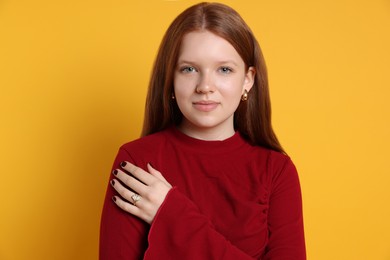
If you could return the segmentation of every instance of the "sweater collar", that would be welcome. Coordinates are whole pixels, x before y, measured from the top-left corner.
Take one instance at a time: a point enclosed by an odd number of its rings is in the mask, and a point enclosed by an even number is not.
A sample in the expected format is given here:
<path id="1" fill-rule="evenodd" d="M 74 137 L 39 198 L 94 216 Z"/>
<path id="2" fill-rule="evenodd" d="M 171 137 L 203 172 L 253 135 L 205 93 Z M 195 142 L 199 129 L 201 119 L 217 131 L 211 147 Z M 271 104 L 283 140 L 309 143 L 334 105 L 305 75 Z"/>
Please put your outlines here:
<path id="1" fill-rule="evenodd" d="M 174 144 L 179 146 L 184 149 L 189 149 L 194 150 L 201 153 L 220 153 L 229 152 L 237 149 L 246 144 L 246 142 L 239 133 L 237 130 L 234 135 L 224 140 L 203 140 L 194 138 L 189 136 L 179 130 L 174 126 L 170 126 L 166 131 L 169 138 Z"/>

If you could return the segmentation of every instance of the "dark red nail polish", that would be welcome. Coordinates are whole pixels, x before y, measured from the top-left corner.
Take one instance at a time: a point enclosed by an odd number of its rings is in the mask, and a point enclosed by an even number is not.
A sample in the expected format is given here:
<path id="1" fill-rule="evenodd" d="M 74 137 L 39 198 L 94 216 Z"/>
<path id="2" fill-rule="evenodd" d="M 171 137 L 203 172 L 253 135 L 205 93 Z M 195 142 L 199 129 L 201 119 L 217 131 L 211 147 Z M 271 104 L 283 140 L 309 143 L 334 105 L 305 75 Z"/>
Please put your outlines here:
<path id="1" fill-rule="evenodd" d="M 150 161 L 149 164 L 149 165 L 153 167 L 154 169 L 154 167 Z"/>
<path id="2" fill-rule="evenodd" d="M 118 173 L 118 172 L 115 168 L 115 171 L 114 169 L 112 173 L 116 176 Z"/>
<path id="3" fill-rule="evenodd" d="M 112 197 L 112 199 L 115 203 L 116 201 L 116 197 L 114 197 L 116 196 Z"/>
<path id="4" fill-rule="evenodd" d="M 115 181 L 113 180 L 110 181 L 110 182 L 113 187 L 115 185 Z"/>
<path id="5" fill-rule="evenodd" d="M 120 165 L 121 167 L 125 167 L 127 163 L 125 162 L 121 162 Z"/>

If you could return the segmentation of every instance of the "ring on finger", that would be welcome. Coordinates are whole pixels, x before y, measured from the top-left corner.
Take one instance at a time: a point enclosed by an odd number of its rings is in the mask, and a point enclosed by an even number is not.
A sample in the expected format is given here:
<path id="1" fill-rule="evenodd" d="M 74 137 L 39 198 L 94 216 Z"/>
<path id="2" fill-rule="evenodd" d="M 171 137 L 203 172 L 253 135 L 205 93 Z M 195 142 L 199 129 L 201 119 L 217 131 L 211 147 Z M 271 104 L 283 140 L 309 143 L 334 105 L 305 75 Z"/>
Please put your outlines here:
<path id="1" fill-rule="evenodd" d="M 141 196 L 138 194 L 134 193 L 131 197 L 131 198 L 133 201 L 132 205 L 133 204 L 135 206 L 137 202 L 141 200 Z"/>

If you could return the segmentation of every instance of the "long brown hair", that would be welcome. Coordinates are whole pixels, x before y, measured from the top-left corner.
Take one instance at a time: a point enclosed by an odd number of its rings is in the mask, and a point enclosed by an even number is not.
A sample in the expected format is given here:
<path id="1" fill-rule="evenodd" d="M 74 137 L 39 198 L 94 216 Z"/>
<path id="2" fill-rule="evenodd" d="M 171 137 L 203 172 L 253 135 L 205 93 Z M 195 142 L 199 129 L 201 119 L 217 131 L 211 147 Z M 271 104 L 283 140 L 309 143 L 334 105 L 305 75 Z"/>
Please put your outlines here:
<path id="1" fill-rule="evenodd" d="M 144 124 L 142 134 L 144 136 L 160 131 L 174 124 L 178 126 L 183 116 L 174 100 L 172 100 L 174 71 L 176 67 L 183 36 L 188 33 L 199 30 L 207 30 L 227 40 L 236 50 L 244 61 L 246 68 L 254 67 L 256 71 L 255 80 L 247 101 L 241 102 L 234 115 L 234 129 L 252 144 L 262 146 L 280 152 L 284 152 L 272 128 L 271 121 L 271 110 L 266 65 L 260 47 L 251 30 L 235 10 L 225 5 L 217 3 L 201 3 L 188 8 L 177 17 L 169 27 L 161 43 L 154 65 L 151 76 L 146 102 Z"/>

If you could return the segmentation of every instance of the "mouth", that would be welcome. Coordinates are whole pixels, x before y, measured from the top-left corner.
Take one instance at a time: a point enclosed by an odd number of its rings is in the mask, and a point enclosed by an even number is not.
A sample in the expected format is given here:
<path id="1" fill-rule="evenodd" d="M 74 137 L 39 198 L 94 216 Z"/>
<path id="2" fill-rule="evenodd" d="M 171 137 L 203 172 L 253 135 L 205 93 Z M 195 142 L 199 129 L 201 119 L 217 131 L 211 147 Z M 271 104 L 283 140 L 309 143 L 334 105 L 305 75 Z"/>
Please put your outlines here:
<path id="1" fill-rule="evenodd" d="M 219 102 L 211 101 L 199 101 L 197 102 L 193 102 L 193 104 L 194 108 L 200 111 L 204 112 L 208 112 L 212 111 L 217 108 L 217 107 L 219 104 Z"/>

